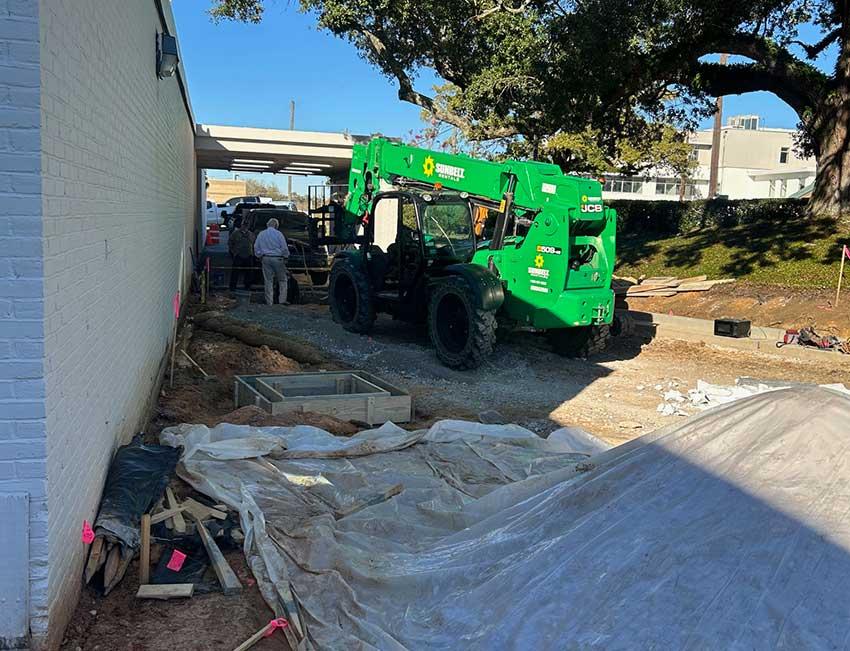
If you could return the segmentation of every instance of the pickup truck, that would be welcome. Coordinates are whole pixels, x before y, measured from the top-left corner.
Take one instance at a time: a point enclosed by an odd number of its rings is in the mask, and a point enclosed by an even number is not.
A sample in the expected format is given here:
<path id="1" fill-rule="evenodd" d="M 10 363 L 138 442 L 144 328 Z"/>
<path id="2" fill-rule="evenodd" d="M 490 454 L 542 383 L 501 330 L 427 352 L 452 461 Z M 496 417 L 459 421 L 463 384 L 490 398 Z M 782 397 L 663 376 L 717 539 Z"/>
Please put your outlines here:
<path id="1" fill-rule="evenodd" d="M 272 204 L 272 199 L 268 197 L 263 197 L 255 195 L 251 195 L 249 196 L 242 196 L 232 197 L 222 204 L 218 204 L 218 206 L 221 210 L 221 216 L 224 223 L 228 223 L 229 219 L 228 218 L 232 216 L 238 204 L 245 203 Z"/>

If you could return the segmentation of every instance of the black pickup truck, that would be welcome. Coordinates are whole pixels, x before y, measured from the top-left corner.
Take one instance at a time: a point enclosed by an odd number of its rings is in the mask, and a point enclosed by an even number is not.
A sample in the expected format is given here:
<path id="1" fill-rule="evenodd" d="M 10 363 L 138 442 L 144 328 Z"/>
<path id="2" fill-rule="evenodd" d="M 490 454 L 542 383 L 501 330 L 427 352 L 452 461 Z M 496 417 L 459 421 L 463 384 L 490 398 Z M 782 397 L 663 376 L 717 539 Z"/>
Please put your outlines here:
<path id="1" fill-rule="evenodd" d="M 249 229 L 256 234 L 264 230 L 269 219 L 276 218 L 279 223 L 279 229 L 286 238 L 290 251 L 290 255 L 287 265 L 290 273 L 308 273 L 314 285 L 322 285 L 326 284 L 332 263 L 332 255 L 329 254 L 327 246 L 322 245 L 310 246 L 311 236 L 310 229 L 315 228 L 314 223 L 305 213 L 278 208 L 255 208 L 243 212 L 242 219 L 249 219 Z"/>

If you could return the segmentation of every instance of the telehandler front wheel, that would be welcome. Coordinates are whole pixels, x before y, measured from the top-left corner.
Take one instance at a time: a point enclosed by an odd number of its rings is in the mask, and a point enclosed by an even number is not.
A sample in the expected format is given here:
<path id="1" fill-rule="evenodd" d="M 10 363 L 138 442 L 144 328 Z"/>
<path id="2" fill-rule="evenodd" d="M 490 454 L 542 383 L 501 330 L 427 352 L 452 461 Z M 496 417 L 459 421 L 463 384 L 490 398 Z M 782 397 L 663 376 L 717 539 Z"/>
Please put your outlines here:
<path id="1" fill-rule="evenodd" d="M 372 299 L 369 277 L 365 270 L 350 260 L 343 259 L 337 261 L 333 266 L 330 274 L 329 295 L 330 311 L 334 321 L 342 325 L 344 329 L 350 332 L 361 334 L 366 334 L 371 331 L 376 317 Z"/>
<path id="2" fill-rule="evenodd" d="M 427 318 L 429 335 L 438 357 L 442 363 L 451 368 L 460 369 L 472 369 L 478 367 L 485 358 L 492 353 L 496 340 L 497 325 L 494 312 L 478 308 L 471 288 L 463 278 L 448 278 L 438 284 L 431 294 Z"/>
<path id="3" fill-rule="evenodd" d="M 586 358 L 603 352 L 607 347 L 611 336 L 610 325 L 595 325 L 552 330 L 548 332 L 549 339 L 555 352 L 561 356 L 573 358 Z"/>

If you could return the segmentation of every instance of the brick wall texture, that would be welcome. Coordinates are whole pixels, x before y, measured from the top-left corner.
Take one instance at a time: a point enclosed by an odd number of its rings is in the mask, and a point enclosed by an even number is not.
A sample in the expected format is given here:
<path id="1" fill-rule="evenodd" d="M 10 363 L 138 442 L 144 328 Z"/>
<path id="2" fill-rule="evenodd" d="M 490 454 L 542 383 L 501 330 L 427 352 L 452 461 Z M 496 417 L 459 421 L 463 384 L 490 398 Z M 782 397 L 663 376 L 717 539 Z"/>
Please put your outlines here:
<path id="1" fill-rule="evenodd" d="M 198 185 L 191 118 L 182 97 L 177 77 L 158 80 L 155 67 L 156 34 L 164 29 L 154 0 L 0 0 L 0 265 L 0 491 L 27 491 L 30 496 L 30 620 L 34 648 L 55 648 L 79 596 L 85 551 L 80 542 L 81 521 L 94 519 L 111 456 L 143 425 L 146 402 L 154 389 L 173 328 L 172 298 L 190 267 Z"/>

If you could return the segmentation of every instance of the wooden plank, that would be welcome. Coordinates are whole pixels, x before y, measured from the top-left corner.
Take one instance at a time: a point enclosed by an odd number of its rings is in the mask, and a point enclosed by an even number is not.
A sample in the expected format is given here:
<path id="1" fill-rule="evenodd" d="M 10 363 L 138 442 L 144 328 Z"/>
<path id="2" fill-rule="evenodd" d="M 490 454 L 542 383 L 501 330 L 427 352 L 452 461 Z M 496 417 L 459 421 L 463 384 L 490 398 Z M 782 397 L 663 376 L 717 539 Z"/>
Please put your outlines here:
<path id="1" fill-rule="evenodd" d="M 187 598 L 193 596 L 194 588 L 194 584 L 188 583 L 181 584 L 152 584 L 140 585 L 135 598 L 148 599 L 157 599 L 166 600 L 174 598 Z"/>
<path id="2" fill-rule="evenodd" d="M 186 529 L 186 525 L 185 520 L 181 512 L 177 512 L 172 518 L 175 530 L 179 533 L 185 533 Z M 170 509 L 175 509 L 179 508 L 179 504 L 177 501 L 171 488 L 167 486 L 166 491 L 166 495 Z"/>
<path id="3" fill-rule="evenodd" d="M 212 537 L 202 522 L 193 515 L 197 523 L 197 529 L 209 557 L 211 563 L 225 595 L 237 594 L 242 591 L 242 586 L 238 578 L 229 565 Z"/>
<path id="4" fill-rule="evenodd" d="M 674 290 L 658 290 L 660 291 L 637 293 L 639 294 L 629 294 L 629 298 L 640 298 L 663 297 L 668 297 L 675 296 L 677 292 Z"/>
<path id="5" fill-rule="evenodd" d="M 143 514 L 141 517 L 141 542 L 139 568 L 140 584 L 144 585 L 149 582 L 150 570 L 150 536 L 151 518 L 150 514 Z"/>
<path id="6" fill-rule="evenodd" d="M 150 517 L 150 524 L 152 525 L 173 518 L 176 514 L 181 513 L 185 510 L 185 507 L 182 505 L 174 509 L 169 509 L 161 511 L 157 513 Z"/>
<path id="7" fill-rule="evenodd" d="M 94 575 L 106 561 L 106 557 L 104 553 L 104 538 L 101 536 L 96 537 L 91 546 L 89 556 L 84 575 L 85 583 L 88 584 Z"/>
<path id="8" fill-rule="evenodd" d="M 196 518 L 202 521 L 211 517 L 222 520 L 227 519 L 227 514 L 223 512 L 203 504 L 190 497 L 185 499 L 182 505 L 183 509 Z"/>

